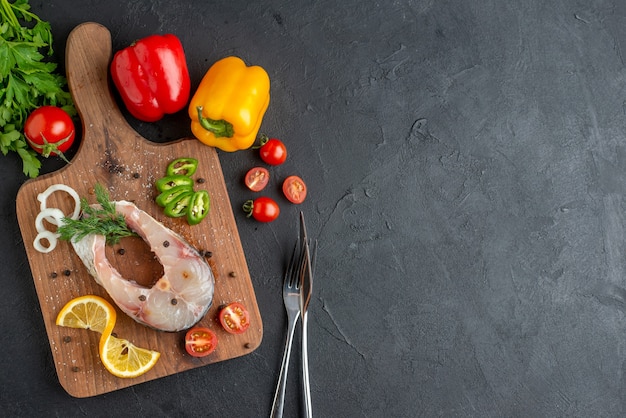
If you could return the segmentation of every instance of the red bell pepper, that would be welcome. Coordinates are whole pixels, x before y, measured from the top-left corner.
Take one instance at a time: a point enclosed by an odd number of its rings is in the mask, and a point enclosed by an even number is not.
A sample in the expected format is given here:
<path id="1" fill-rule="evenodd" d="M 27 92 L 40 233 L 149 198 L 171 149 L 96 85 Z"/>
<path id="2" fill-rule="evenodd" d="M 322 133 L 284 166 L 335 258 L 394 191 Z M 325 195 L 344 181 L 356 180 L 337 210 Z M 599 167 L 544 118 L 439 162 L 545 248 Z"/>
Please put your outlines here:
<path id="1" fill-rule="evenodd" d="M 185 107 L 189 99 L 190 93 L 190 79 L 183 47 L 179 39 L 173 34 L 148 36 L 117 52 L 114 56 L 110 67 L 112 79 L 126 107 L 132 116 L 146 122 L 153 122 L 159 120 L 166 114 L 176 113 Z"/>

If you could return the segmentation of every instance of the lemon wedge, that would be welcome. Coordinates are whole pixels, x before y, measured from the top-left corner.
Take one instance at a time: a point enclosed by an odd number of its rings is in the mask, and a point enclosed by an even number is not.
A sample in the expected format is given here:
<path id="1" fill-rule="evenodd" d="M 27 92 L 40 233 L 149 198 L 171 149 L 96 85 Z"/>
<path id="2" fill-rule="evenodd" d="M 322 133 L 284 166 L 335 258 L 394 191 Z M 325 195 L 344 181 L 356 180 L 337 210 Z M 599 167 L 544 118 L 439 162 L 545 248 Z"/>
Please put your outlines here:
<path id="1" fill-rule="evenodd" d="M 137 377 L 145 373 L 153 367 L 160 357 L 160 353 L 155 351 L 138 347 L 134 345 L 127 340 L 115 337 L 111 335 L 105 340 L 101 338 L 100 345 L 100 359 L 107 370 L 112 374 L 118 377 L 127 378 Z"/>
<path id="2" fill-rule="evenodd" d="M 110 303 L 101 297 L 93 295 L 87 295 L 73 299 L 64 306 L 59 313 L 56 320 L 56 325 L 74 328 L 88 329 L 104 334 L 106 330 L 110 334 L 116 321 L 116 311 Z"/>
<path id="3" fill-rule="evenodd" d="M 159 352 L 135 346 L 130 341 L 111 335 L 116 321 L 116 312 L 113 306 L 106 300 L 101 297 L 93 295 L 86 295 L 70 300 L 60 311 L 56 320 L 56 325 L 67 327 L 92 330 L 101 333 L 99 345 L 99 356 L 105 368 L 112 374 L 118 377 L 127 378 L 137 377 L 145 373 L 155 365 L 160 356 Z"/>

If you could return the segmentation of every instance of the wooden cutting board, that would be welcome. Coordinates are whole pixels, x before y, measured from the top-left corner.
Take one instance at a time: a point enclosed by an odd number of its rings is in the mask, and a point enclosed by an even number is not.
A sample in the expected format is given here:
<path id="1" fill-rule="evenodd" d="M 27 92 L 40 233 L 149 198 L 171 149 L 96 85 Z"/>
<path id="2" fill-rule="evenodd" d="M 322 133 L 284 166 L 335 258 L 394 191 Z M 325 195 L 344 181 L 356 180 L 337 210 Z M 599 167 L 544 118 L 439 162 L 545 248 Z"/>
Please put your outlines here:
<path id="1" fill-rule="evenodd" d="M 216 150 L 188 137 L 165 145 L 148 141 L 131 128 L 117 106 L 108 85 L 108 68 L 112 54 L 110 31 L 100 24 L 84 23 L 74 29 L 67 40 L 66 63 L 68 84 L 83 125 L 83 136 L 80 146 L 70 164 L 55 172 L 27 181 L 19 190 L 16 203 L 19 223 L 60 383 L 71 396 L 86 397 L 104 393 L 250 353 L 259 346 L 262 338 L 262 322 Z M 184 347 L 184 332 L 171 333 L 155 331 L 137 323 L 117 309 L 117 320 L 114 333 L 138 346 L 159 351 L 162 355 L 155 367 L 140 377 L 129 379 L 117 378 L 106 371 L 99 360 L 98 349 L 99 333 L 55 326 L 56 316 L 62 307 L 73 298 L 90 294 L 99 295 L 111 301 L 104 289 L 96 284 L 68 242 L 60 241 L 54 250 L 46 254 L 36 251 L 32 245 L 36 236 L 35 219 L 40 210 L 37 195 L 56 183 L 66 184 L 94 204 L 93 187 L 97 182 L 107 187 L 112 200 L 129 200 L 187 239 L 190 244 L 200 250 L 212 252 L 208 259 L 216 278 L 214 301 L 209 311 L 199 324 L 214 329 L 219 339 L 217 350 L 206 358 L 193 358 L 186 354 Z M 208 190 L 211 198 L 210 214 L 200 224 L 190 227 L 183 218 L 173 219 L 165 217 L 154 201 L 156 194 L 153 181 L 163 176 L 168 163 L 178 157 L 193 157 L 199 160 L 199 169 L 193 177 L 205 181 L 196 183 L 195 188 Z M 159 266 L 141 239 L 125 239 L 109 251 L 109 258 L 125 277 L 131 274 L 139 282 L 147 284 L 158 278 Z M 224 332 L 216 318 L 219 306 L 238 300 L 246 305 L 251 317 L 251 326 L 243 335 L 232 335 Z M 57 207 L 70 214 L 73 200 L 65 192 L 55 192 L 48 202 L 48 207 Z"/>

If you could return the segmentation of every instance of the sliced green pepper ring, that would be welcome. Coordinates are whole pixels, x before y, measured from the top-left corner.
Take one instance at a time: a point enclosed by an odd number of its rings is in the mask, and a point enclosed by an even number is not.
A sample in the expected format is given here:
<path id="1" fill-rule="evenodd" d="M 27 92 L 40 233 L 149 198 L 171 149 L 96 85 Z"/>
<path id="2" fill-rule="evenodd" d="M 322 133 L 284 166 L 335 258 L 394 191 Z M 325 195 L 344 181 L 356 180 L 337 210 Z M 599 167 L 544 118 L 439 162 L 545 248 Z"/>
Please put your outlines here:
<path id="1" fill-rule="evenodd" d="M 198 165 L 198 160 L 191 158 L 179 158 L 169 163 L 166 170 L 167 176 L 182 175 L 187 176 L 191 176 L 196 172 Z"/>
<path id="2" fill-rule="evenodd" d="M 195 192 L 191 198 L 191 202 L 187 214 L 187 220 L 190 225 L 195 225 L 201 222 L 207 215 L 209 211 L 210 207 L 210 198 L 208 192 L 205 190 L 201 190 Z"/>
<path id="3" fill-rule="evenodd" d="M 182 186 L 177 186 L 163 192 L 158 195 L 155 200 L 157 204 L 162 207 L 166 207 L 167 205 L 181 197 L 186 193 L 193 193 L 193 189 L 191 186 L 181 185 Z"/>
<path id="4" fill-rule="evenodd" d="M 189 188 L 193 188 L 194 180 L 187 176 L 181 175 L 172 175 L 161 178 L 155 182 L 155 186 L 160 192 L 164 192 L 177 187 L 182 186 L 188 186 Z"/>
<path id="5" fill-rule="evenodd" d="M 190 206 L 192 197 L 195 193 L 192 191 L 184 192 L 176 198 L 171 201 L 165 206 L 164 211 L 166 216 L 175 218 L 185 216 Z"/>

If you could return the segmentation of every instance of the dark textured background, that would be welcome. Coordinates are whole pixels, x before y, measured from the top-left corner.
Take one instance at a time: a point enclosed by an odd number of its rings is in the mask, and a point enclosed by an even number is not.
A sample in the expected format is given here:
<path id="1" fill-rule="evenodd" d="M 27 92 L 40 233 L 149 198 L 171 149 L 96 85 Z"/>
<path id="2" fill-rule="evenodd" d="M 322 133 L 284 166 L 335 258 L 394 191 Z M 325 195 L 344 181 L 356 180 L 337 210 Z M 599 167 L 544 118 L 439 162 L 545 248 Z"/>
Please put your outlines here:
<path id="1" fill-rule="evenodd" d="M 259 160 L 252 151 L 220 155 L 264 322 L 264 342 L 253 354 L 82 401 L 68 396 L 58 383 L 15 214 L 15 196 L 24 179 L 16 156 L 1 157 L 0 175 L 2 243 L 0 261 L 3 266 L 0 347 L 0 408 L 13 416 L 181 416 L 260 417 L 269 413 L 283 347 L 285 318 L 280 289 L 284 257 L 295 236 L 297 210 L 304 210 L 311 236 L 319 238 L 320 248 L 310 322 L 310 361 L 314 412 L 320 417 L 507 416 L 623 416 L 625 412 L 626 304 L 624 249 L 626 174 L 626 97 L 625 93 L 626 3 L 614 0 L 498 1 L 242 1 L 32 1 L 32 10 L 53 25 L 57 58 L 62 61 L 67 34 L 85 20 L 102 23 L 112 31 L 114 50 L 153 33 L 175 32 L 183 41 L 195 87 L 210 64 L 231 53 L 267 69 L 272 81 L 272 100 L 261 130 L 284 140 L 290 149 L 288 163 L 274 169 L 275 179 L 297 172 L 309 183 L 310 197 L 300 208 L 281 202 L 283 213 L 275 223 L 263 226 L 245 218 L 238 208 L 250 196 L 240 183 L 244 172 Z M 189 135 L 187 116 L 181 113 L 154 124 L 130 123 L 144 136 L 161 142 Z M 298 371 L 292 368 L 286 415 L 295 417 L 299 409 Z M 60 166 L 48 160 L 46 171 Z"/>

